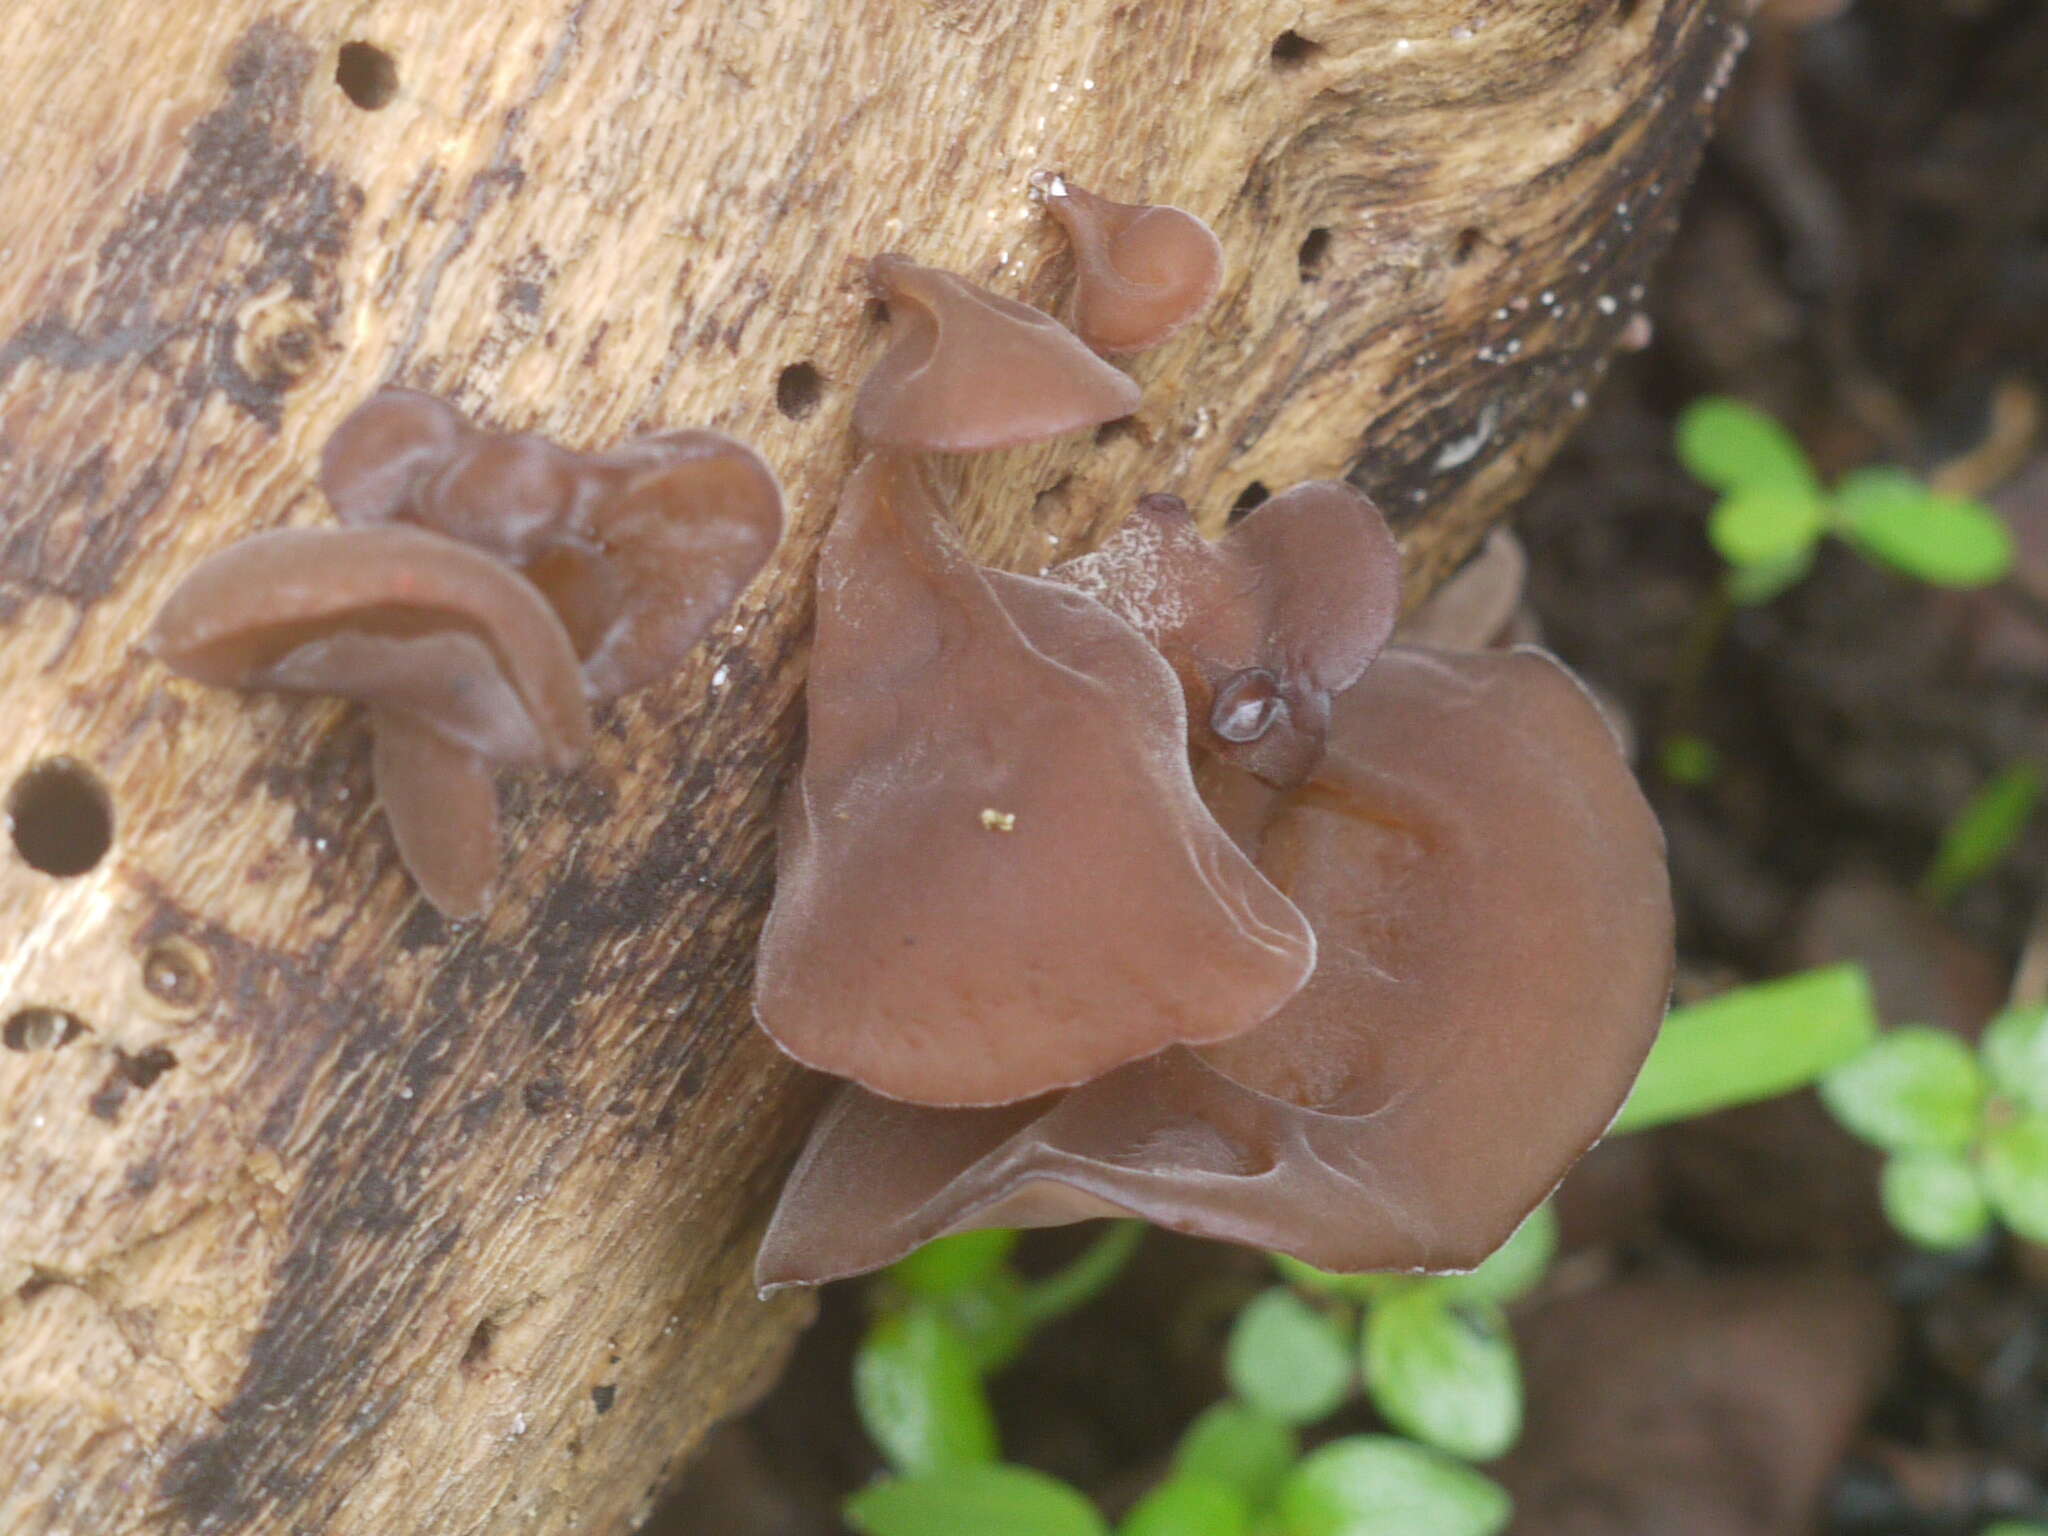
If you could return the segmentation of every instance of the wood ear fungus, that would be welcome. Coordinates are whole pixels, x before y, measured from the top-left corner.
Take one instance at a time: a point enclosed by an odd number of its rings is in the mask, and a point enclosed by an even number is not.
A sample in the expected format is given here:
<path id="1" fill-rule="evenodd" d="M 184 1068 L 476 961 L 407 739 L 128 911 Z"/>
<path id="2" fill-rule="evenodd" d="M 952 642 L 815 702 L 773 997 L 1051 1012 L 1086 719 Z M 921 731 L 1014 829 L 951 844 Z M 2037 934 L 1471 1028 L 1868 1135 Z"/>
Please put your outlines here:
<path id="1" fill-rule="evenodd" d="M 1135 352 L 1161 344 L 1209 306 L 1219 288 L 1225 267 L 1222 246 L 1206 222 L 1178 207 L 1117 203 L 1058 177 L 1046 186 L 1045 207 L 1067 232 L 1075 254 L 1077 278 L 1073 308 L 1075 332 L 1091 347 L 1108 355 Z"/>
<path id="2" fill-rule="evenodd" d="M 217 686 L 338 695 L 370 706 L 374 731 L 373 776 L 405 862 L 431 901 L 448 916 L 471 917 L 485 906 L 497 867 L 496 800 L 489 773 L 494 765 L 574 766 L 590 740 L 590 705 L 655 681 L 675 665 L 768 558 L 781 532 L 781 495 L 771 474 L 748 449 L 714 432 L 678 432 L 642 439 L 590 457 L 536 437 L 483 432 L 444 402 L 412 390 L 382 390 L 341 424 L 323 452 L 320 482 L 346 527 L 256 534 L 200 563 L 158 615 L 149 644 L 175 670 Z"/>
<path id="3" fill-rule="evenodd" d="M 1130 1213 L 1175 1230 L 1259 1246 L 1337 1271 L 1469 1269 L 1499 1245 L 1612 1120 L 1662 1018 L 1671 967 L 1671 914 L 1659 831 L 1596 708 L 1568 673 L 1539 652 L 1447 654 L 1393 648 L 1335 703 L 1328 753 L 1308 784 L 1284 793 L 1212 761 L 1204 792 L 1262 869 L 1317 929 L 1317 972 L 1273 1018 L 1221 1045 L 1170 1049 L 1067 1091 L 1000 1108 L 948 1111 L 886 1101 L 853 1086 L 842 1090 L 813 1134 L 763 1245 L 757 1274 L 763 1286 L 821 1281 L 885 1265 L 931 1238 L 984 1226 L 1033 1226 Z"/>
<path id="4" fill-rule="evenodd" d="M 955 274 L 917 265 L 901 255 L 882 254 L 870 261 L 870 279 L 889 306 L 892 333 L 888 350 L 863 382 L 855 400 L 854 423 L 861 436 L 874 447 L 927 452 L 978 452 L 1033 442 L 1130 415 L 1138 406 L 1141 392 L 1132 380 L 1100 359 L 1052 316 L 995 294 Z"/>
<path id="5" fill-rule="evenodd" d="M 1400 555 L 1384 519 L 1368 498 L 1343 482 L 1306 482 L 1264 502 L 1214 543 L 1204 539 L 1179 497 L 1146 495 L 1103 549 L 1056 567 L 1049 576 L 1099 598 L 1146 636 L 1172 663 L 1186 697 L 1192 744 L 1283 787 L 1303 783 L 1322 753 L 1332 698 L 1356 681 L 1384 645 L 1400 609 Z"/>
<path id="6" fill-rule="evenodd" d="M 902 456 L 875 455 L 847 486 L 820 561 L 805 765 L 784 809 L 775 903 L 760 945 L 755 1008 L 762 1027 L 795 1058 L 893 1097 L 946 1105 L 1000 1104 L 1078 1083 L 1176 1042 L 1218 1041 L 1263 1019 L 1297 990 L 1314 965 L 1314 941 L 1304 921 L 1220 831 L 1198 800 L 1186 753 L 1183 707 L 1172 672 L 1151 646 L 1107 609 L 1067 587 L 975 567 L 952 537 L 920 465 Z"/>

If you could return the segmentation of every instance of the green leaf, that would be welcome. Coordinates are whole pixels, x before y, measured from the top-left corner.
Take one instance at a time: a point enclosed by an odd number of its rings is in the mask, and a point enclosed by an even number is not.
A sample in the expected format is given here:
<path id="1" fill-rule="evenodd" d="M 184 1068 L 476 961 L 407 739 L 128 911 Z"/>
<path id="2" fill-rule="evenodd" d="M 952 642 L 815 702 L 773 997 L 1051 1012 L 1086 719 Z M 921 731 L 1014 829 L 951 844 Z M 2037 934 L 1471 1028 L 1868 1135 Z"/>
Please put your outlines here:
<path id="1" fill-rule="evenodd" d="M 1485 1300 L 1505 1305 L 1532 1291 L 1546 1274 L 1558 1246 L 1558 1220 L 1554 1209 L 1547 1201 L 1531 1212 L 1504 1244 L 1469 1274 L 1441 1276 L 1427 1283 L 1453 1298 Z"/>
<path id="2" fill-rule="evenodd" d="M 914 1294 L 930 1297 L 948 1297 L 982 1284 L 1004 1267 L 1020 1236 L 1016 1230 L 998 1228 L 958 1234 L 929 1242 L 889 1268 L 889 1277 Z"/>
<path id="3" fill-rule="evenodd" d="M 1920 895 L 1934 905 L 1946 905 L 1965 887 L 1985 875 L 2005 857 L 2024 831 L 2040 802 L 2043 786 L 2041 772 L 2031 764 L 2020 763 L 1997 775 L 1971 799 L 1946 829 L 1935 857 L 1920 884 Z"/>
<path id="4" fill-rule="evenodd" d="M 1269 1253 L 1268 1257 L 1282 1277 L 1299 1288 L 1316 1294 L 1349 1300 L 1368 1300 L 1409 1278 L 1405 1273 L 1369 1272 L 1350 1274 L 1322 1270 L 1285 1254 Z"/>
<path id="5" fill-rule="evenodd" d="M 1821 1099 L 1850 1132 L 1888 1151 L 1963 1151 L 1975 1141 L 1981 1122 L 1985 1093 L 1984 1075 L 1973 1052 L 1956 1035 L 1924 1026 L 1907 1026 L 1885 1034 L 1857 1056 L 1827 1074 L 1818 1085 Z"/>
<path id="6" fill-rule="evenodd" d="M 2030 1114 L 1993 1129 L 1985 1137 L 1980 1154 L 1983 1183 L 1997 1213 L 2015 1233 L 2033 1243 L 2048 1243 L 2048 1115 Z"/>
<path id="7" fill-rule="evenodd" d="M 1176 1476 L 1155 1489 L 1132 1509 L 1118 1528 L 1119 1536 L 1244 1536 L 1251 1519 L 1245 1495 L 1227 1483 L 1200 1476 Z"/>
<path id="8" fill-rule="evenodd" d="M 1797 555 L 1783 561 L 1728 568 L 1723 574 L 1722 586 L 1730 600 L 1740 606 L 1759 606 L 1770 601 L 1796 584 L 1810 572 L 1814 563 L 1814 547 L 1809 547 Z"/>
<path id="9" fill-rule="evenodd" d="M 1519 1436 L 1522 1419 L 1522 1385 L 1514 1344 L 1498 1307 L 1489 1301 L 1460 1299 L 1424 1282 L 1375 1301 L 1366 1320 L 1363 1355 L 1366 1388 L 1376 1407 L 1391 1424 L 1420 1440 L 1468 1460 L 1486 1461 L 1505 1453 Z"/>
<path id="10" fill-rule="evenodd" d="M 1815 489 L 1790 484 L 1762 483 L 1737 487 L 1723 496 L 1710 515 L 1707 534 L 1716 551 L 1732 566 L 1741 569 L 1762 569 L 1778 572 L 1808 560 L 1826 525 L 1825 507 Z"/>
<path id="11" fill-rule="evenodd" d="M 1212 1479 L 1236 1488 L 1253 1509 L 1265 1507 L 1299 1454 L 1298 1436 L 1287 1423 L 1259 1410 L 1230 1400 L 1206 1409 L 1183 1434 L 1174 1458 L 1175 1476 Z"/>
<path id="12" fill-rule="evenodd" d="M 1927 583 L 1946 588 L 1974 588 L 1992 584 L 2007 575 L 2014 555 L 2010 532 L 1996 514 L 1978 503 L 1936 495 L 1910 474 L 1894 468 L 1868 468 L 1846 475 L 1836 488 L 1834 502 L 1843 535 L 1869 557 Z"/>
<path id="13" fill-rule="evenodd" d="M 1690 404 L 1676 423 L 1676 448 L 1681 462 L 1696 479 L 1724 493 L 1750 487 L 1779 487 L 1803 491 L 1817 499 L 1820 489 L 1804 450 L 1780 424 L 1761 411 L 1729 397 L 1705 397 Z"/>
<path id="14" fill-rule="evenodd" d="M 1991 1226 L 1991 1211 L 1977 1173 L 1967 1158 L 1953 1152 L 1921 1151 L 1895 1154 L 1884 1164 L 1880 1187 L 1883 1206 L 1894 1228 L 1921 1247 L 1941 1252 L 1966 1247 L 1980 1239 Z"/>
<path id="15" fill-rule="evenodd" d="M 1987 1028 L 1981 1046 L 1981 1056 L 1997 1091 L 2036 1111 L 2048 1112 L 2048 1003 L 2012 1008 L 1995 1018 Z"/>
<path id="16" fill-rule="evenodd" d="M 1461 1463 L 1414 1443 L 1389 1436 L 1356 1436 L 1333 1441 L 1303 1459 L 1282 1486 L 1278 1502 L 1280 1531 L 1286 1536 L 1493 1536 L 1504 1529 L 1511 1515 L 1511 1500 L 1495 1482 Z"/>
<path id="17" fill-rule="evenodd" d="M 1351 1384 L 1351 1354 L 1344 1333 L 1332 1322 L 1283 1286 L 1263 1292 L 1243 1309 L 1235 1323 L 1226 1349 L 1225 1368 L 1230 1385 L 1245 1401 L 1287 1423 L 1308 1423 L 1327 1416 L 1345 1400 Z"/>
<path id="18" fill-rule="evenodd" d="M 1979 1536 L 2048 1536 L 2048 1526 L 2031 1522 L 2009 1521 L 2000 1521 L 1982 1531 Z"/>
<path id="19" fill-rule="evenodd" d="M 848 1498 L 843 1511 L 848 1522 L 864 1536 L 1038 1536 L 1108 1536 L 1108 1526 L 1092 1504 L 1074 1488 L 1050 1476 L 1021 1467 L 992 1465 L 955 1468 L 878 1483 Z"/>
<path id="20" fill-rule="evenodd" d="M 1701 787 L 1711 782 L 1718 774 L 1721 766 L 1719 753 L 1710 742 L 1697 735 L 1682 733 L 1669 737 L 1663 744 L 1659 757 L 1660 770 L 1668 781 L 1686 787 Z"/>
<path id="21" fill-rule="evenodd" d="M 1028 1343 L 1031 1327 L 1024 1300 L 1025 1283 L 1007 1266 L 986 1276 L 981 1283 L 946 1297 L 937 1304 L 964 1341 L 975 1367 L 986 1376 L 1008 1365 Z"/>
<path id="22" fill-rule="evenodd" d="M 1610 1135 L 1640 1130 L 1727 1107 L 1767 1098 L 1803 1087 L 1861 1051 L 1877 1034 L 1877 1019 L 1863 967 L 1844 963 L 1740 989 L 1671 1012 Z"/>
<path id="23" fill-rule="evenodd" d="M 919 1304 L 876 1320 L 856 1354 L 853 1372 L 854 1399 L 863 1425 L 890 1464 L 900 1471 L 914 1473 L 994 1461 L 999 1453 L 996 1428 L 979 1373 L 966 1344 L 952 1324 L 929 1304 Z"/>

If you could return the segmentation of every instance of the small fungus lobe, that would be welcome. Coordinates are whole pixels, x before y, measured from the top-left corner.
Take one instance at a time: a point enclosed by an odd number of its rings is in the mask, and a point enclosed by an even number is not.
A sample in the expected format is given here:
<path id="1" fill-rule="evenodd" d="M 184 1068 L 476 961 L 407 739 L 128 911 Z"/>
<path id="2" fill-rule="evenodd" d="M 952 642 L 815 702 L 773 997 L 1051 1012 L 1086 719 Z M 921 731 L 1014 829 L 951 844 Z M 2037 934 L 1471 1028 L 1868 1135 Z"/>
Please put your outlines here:
<path id="1" fill-rule="evenodd" d="M 576 454 L 534 434 L 501 435 L 476 428 L 444 402 L 414 390 L 384 389 L 342 422 L 322 454 L 321 485 L 344 523 L 413 522 L 515 564 L 548 597 L 572 635 L 593 700 L 613 698 L 666 676 L 762 567 L 780 540 L 782 493 L 770 471 L 749 449 L 722 434 L 702 429 L 655 434 L 594 455 Z"/>
<path id="2" fill-rule="evenodd" d="M 435 906 L 451 917 L 473 916 L 486 905 L 499 861 L 493 767 L 539 765 L 560 771 L 579 761 L 591 737 L 590 705 L 664 678 L 767 560 L 781 534 L 781 493 L 768 469 L 745 447 L 712 431 L 682 431 L 641 438 L 594 456 L 574 453 L 538 436 L 484 432 L 443 401 L 413 390 L 382 390 L 343 421 L 323 450 L 319 479 L 344 527 L 259 533 L 207 558 L 184 579 L 157 618 L 149 644 L 174 670 L 221 687 L 341 695 L 371 708 L 374 780 L 403 859 Z"/>
<path id="3" fill-rule="evenodd" d="M 532 586 L 491 556 L 421 529 L 389 526 L 335 529 L 290 529 L 257 534 L 209 557 L 186 577 L 157 616 L 149 644 L 174 669 L 201 682 L 232 688 L 335 694 L 417 716 L 465 746 L 507 762 L 541 761 L 559 769 L 575 763 L 587 745 L 590 724 L 574 654 L 558 617 Z"/>
<path id="4" fill-rule="evenodd" d="M 583 755 L 590 733 L 589 710 L 569 635 L 540 593 L 503 562 L 424 529 L 389 525 L 334 529 L 290 529 L 254 535 L 206 559 L 185 578 L 157 617 L 149 645 L 174 670 L 216 686 L 344 696 L 372 707 L 373 774 L 406 864 L 435 905 L 452 917 L 472 916 L 484 906 L 497 868 L 496 808 L 486 763 L 570 767 Z"/>
<path id="5" fill-rule="evenodd" d="M 1214 543 L 1203 538 L 1182 500 L 1167 494 L 1146 495 L 1103 549 L 1056 567 L 1049 576 L 1099 598 L 1151 640 L 1173 665 L 1186 697 L 1193 743 L 1284 788 L 1302 782 L 1320 757 L 1332 698 L 1358 679 L 1386 641 L 1399 610 L 1400 555 L 1384 519 L 1368 498 L 1343 482 L 1307 482 L 1263 502 Z"/>
<path id="6" fill-rule="evenodd" d="M 1048 188 L 1044 205 L 1070 236 L 1077 264 L 1074 331 L 1091 347 L 1106 354 L 1130 353 L 1156 346 L 1184 327 L 1207 307 L 1220 287 L 1224 264 L 1222 245 L 1208 226 L 1196 216 L 1177 207 L 1118 203 L 1058 178 Z"/>
<path id="7" fill-rule="evenodd" d="M 1043 312 L 990 292 L 953 273 L 917 265 L 901 255 L 883 253 L 870 262 L 870 277 L 889 308 L 892 333 L 887 351 L 860 386 L 854 409 L 855 428 L 873 446 L 928 452 L 978 452 L 1033 442 L 1131 415 L 1139 406 L 1140 392 L 1135 382 L 1096 356 L 1071 332 Z"/>
<path id="8" fill-rule="evenodd" d="M 1401 643 L 1468 649 L 1490 648 L 1511 638 L 1532 638 L 1529 625 L 1518 626 L 1527 574 L 1527 558 L 1516 535 L 1504 525 L 1491 530 L 1477 551 L 1413 612 L 1400 621 L 1395 638 Z"/>
<path id="9" fill-rule="evenodd" d="M 1170 668 L 1139 634 L 1099 603 L 1065 586 L 975 567 L 953 537 L 920 463 L 886 453 L 869 458 L 848 484 L 820 558 L 816 628 L 807 694 L 809 749 L 781 825 L 776 899 L 759 948 L 755 1008 L 762 1026 L 791 1056 L 891 1097 L 941 1105 L 996 1105 L 1079 1083 L 1170 1044 L 1220 1041 L 1265 1019 L 1299 988 L 1315 964 L 1309 925 L 1218 828 L 1197 797 L 1187 755 L 1183 705 Z"/>

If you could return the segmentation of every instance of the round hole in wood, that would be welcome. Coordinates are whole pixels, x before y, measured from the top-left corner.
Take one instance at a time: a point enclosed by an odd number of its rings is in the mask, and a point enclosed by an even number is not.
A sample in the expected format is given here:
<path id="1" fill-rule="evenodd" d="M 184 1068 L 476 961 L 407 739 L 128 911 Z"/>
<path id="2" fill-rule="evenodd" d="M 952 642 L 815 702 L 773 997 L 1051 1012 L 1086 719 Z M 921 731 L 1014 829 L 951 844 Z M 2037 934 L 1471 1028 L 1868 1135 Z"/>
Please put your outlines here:
<path id="1" fill-rule="evenodd" d="M 380 110 L 394 100 L 399 90 L 399 78 L 395 61 L 387 52 L 367 42 L 352 41 L 342 45 L 338 52 L 334 79 L 338 86 L 354 105 L 366 111 Z"/>
<path id="2" fill-rule="evenodd" d="M 1280 33 L 1271 44 L 1269 51 L 1270 59 L 1275 68 L 1288 69 L 1300 67 L 1322 51 L 1321 45 L 1289 28 Z"/>
<path id="3" fill-rule="evenodd" d="M 1303 283 L 1318 281 L 1327 259 L 1332 237 L 1329 228 L 1317 227 L 1311 229 L 1302 241 L 1297 253 L 1298 274 Z"/>
<path id="4" fill-rule="evenodd" d="M 0 1027 L 0 1042 L 6 1049 L 23 1053 L 59 1049 L 88 1031 L 87 1027 L 75 1017 L 58 1009 L 43 1007 L 30 1007 L 15 1011 Z"/>
<path id="5" fill-rule="evenodd" d="M 85 764 L 68 757 L 55 757 L 33 764 L 15 781 L 7 800 L 10 829 L 16 850 L 33 869 L 58 877 L 80 876 L 94 868 L 109 849 L 113 834 L 112 803 L 96 775 Z"/>
<path id="6" fill-rule="evenodd" d="M 822 398 L 823 379 L 815 367 L 807 362 L 800 362 L 781 369 L 776 385 L 777 408 L 787 419 L 800 420 L 812 414 Z"/>

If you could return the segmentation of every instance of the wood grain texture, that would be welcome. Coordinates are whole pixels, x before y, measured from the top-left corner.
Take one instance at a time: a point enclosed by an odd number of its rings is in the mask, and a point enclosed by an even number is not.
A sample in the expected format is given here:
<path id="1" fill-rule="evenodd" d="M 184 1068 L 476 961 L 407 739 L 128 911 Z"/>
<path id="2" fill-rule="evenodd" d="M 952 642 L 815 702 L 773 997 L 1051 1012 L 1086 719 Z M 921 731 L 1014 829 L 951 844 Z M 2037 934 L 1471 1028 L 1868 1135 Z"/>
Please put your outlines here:
<path id="1" fill-rule="evenodd" d="M 1141 490 L 1181 491 L 1216 525 L 1245 488 L 1355 471 L 1401 526 L 1418 590 L 1454 563 L 1546 459 L 1634 305 L 1741 37 L 1714 0 L 1147 0 L 838 0 L 509 0 L 489 8 L 381 0 L 109 0 L 101 6 L 13 6 L 0 106 L 0 454 L 1 788 L 46 759 L 73 758 L 107 793 L 114 842 L 89 872 L 65 878 L 0 861 L 0 1528 L 45 1533 L 624 1532 L 703 1426 L 735 1403 L 805 1315 L 802 1300 L 757 1304 L 746 1279 L 756 1235 L 817 1095 L 747 1024 L 752 945 L 770 891 L 770 806 L 795 738 L 810 564 L 852 447 L 851 390 L 883 342 L 859 263 L 890 247 L 1056 308 L 1069 266 L 1028 178 L 1058 169 L 1115 198 L 1181 203 L 1215 224 L 1232 263 L 1212 316 L 1133 365 L 1147 401 L 1128 424 L 963 468 L 960 521 L 989 562 L 1031 571 L 1100 537 Z M 415 898 L 370 798 L 364 721 L 338 706 L 230 696 L 173 679 L 136 649 L 150 614 L 197 558 L 250 530 L 329 521 L 310 476 L 320 442 L 382 381 L 442 391 L 493 428 L 537 429 L 584 449 L 654 426 L 711 425 L 753 443 L 785 479 L 793 529 L 779 560 L 673 680 L 603 712 L 591 762 L 561 779 L 506 776 L 507 878 L 487 920 L 451 928 Z M 339 48 L 368 42 L 396 66 L 392 100 L 359 107 L 335 80 Z M 776 388 L 796 363 L 816 370 L 815 401 Z"/>

